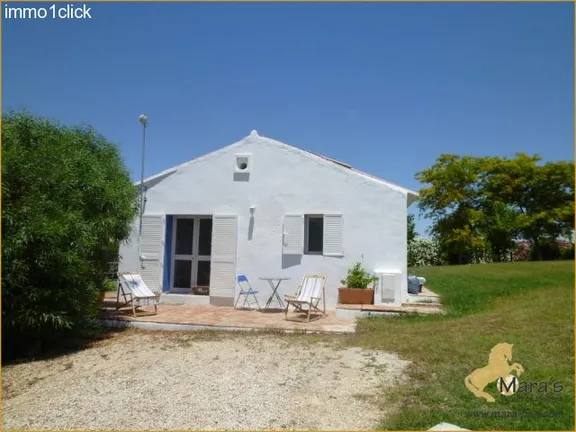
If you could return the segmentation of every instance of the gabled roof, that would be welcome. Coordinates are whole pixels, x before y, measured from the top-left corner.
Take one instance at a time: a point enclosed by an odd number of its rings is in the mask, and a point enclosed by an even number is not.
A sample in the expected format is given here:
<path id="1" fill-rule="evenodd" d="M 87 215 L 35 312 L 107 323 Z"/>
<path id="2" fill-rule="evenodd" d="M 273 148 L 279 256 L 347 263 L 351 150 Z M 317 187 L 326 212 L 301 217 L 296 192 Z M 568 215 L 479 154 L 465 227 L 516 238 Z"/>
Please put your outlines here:
<path id="1" fill-rule="evenodd" d="M 278 145 L 307 154 L 314 157 L 319 158 L 334 164 L 353 173 L 384 185 L 390 188 L 401 192 L 407 195 L 408 206 L 418 199 L 419 193 L 405 188 L 354 168 L 348 164 L 317 153 L 290 145 L 266 137 L 260 136 L 254 129 L 250 135 L 242 140 L 204 155 L 198 157 L 163 171 L 157 174 L 144 179 L 144 184 L 150 186 L 160 181 L 164 178 L 176 172 L 180 169 L 186 166 L 204 159 L 209 156 L 230 148 L 238 146 L 244 143 L 247 139 L 258 138 L 269 142 L 273 144 Z M 139 181 L 134 184 L 139 185 Z"/>
<path id="2" fill-rule="evenodd" d="M 414 197 L 413 201 L 418 198 L 419 194 L 417 192 L 413 191 L 377 177 L 354 168 L 348 164 L 317 153 L 303 149 L 298 149 L 306 152 L 331 162 L 342 167 L 362 176 L 377 181 L 386 185 L 393 189 L 398 190 Z"/>

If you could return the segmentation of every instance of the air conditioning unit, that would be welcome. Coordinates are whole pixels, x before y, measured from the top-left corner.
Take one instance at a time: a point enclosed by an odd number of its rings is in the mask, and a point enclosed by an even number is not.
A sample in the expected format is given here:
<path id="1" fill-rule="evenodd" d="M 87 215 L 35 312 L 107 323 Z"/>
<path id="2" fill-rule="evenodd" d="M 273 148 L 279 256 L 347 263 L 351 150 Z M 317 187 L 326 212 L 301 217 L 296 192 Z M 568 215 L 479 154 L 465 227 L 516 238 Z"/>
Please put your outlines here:
<path id="1" fill-rule="evenodd" d="M 375 294 L 374 302 L 380 304 L 388 304 L 401 305 L 402 301 L 401 271 L 397 270 L 379 270 L 375 270 L 375 273 L 378 278 L 377 291 Z"/>

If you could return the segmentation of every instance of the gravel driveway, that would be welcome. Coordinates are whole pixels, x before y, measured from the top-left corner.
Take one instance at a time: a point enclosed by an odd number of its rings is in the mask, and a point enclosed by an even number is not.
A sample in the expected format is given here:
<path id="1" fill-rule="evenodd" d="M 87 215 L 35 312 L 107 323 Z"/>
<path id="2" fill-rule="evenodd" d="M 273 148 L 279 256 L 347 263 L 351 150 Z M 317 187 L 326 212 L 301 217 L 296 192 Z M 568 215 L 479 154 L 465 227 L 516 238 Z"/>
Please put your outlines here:
<path id="1" fill-rule="evenodd" d="M 125 332 L 82 351 L 51 360 L 14 365 L 3 368 L 3 412 L 2 429 L 63 429 L 198 430 L 244 430 L 277 429 L 350 430 L 373 429 L 386 414 L 378 407 L 386 405 L 376 401 L 386 389 L 403 379 L 403 372 L 408 363 L 388 353 L 364 351 L 357 348 L 338 348 L 335 343 L 313 342 L 306 336 L 227 334 L 154 333 L 133 330 Z"/>

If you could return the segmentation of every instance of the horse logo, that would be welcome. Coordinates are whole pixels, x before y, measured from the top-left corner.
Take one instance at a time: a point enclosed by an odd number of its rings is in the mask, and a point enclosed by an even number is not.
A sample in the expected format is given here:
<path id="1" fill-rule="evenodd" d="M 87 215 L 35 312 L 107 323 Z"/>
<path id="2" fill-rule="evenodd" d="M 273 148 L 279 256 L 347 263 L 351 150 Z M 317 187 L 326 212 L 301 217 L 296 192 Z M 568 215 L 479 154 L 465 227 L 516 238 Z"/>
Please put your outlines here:
<path id="1" fill-rule="evenodd" d="M 499 343 L 492 348 L 489 355 L 489 360 L 486 366 L 475 370 L 467 376 L 464 380 L 465 385 L 476 397 L 483 398 L 488 402 L 495 402 L 494 397 L 484 391 L 485 387 L 492 382 L 497 381 L 499 385 L 499 390 L 502 394 L 509 395 L 514 393 L 518 379 L 509 373 L 514 371 L 518 377 L 524 372 L 523 366 L 518 363 L 508 364 L 512 359 L 512 351 L 513 345 L 506 343 Z M 505 385 L 513 386 L 514 391 L 510 392 L 510 388 Z"/>

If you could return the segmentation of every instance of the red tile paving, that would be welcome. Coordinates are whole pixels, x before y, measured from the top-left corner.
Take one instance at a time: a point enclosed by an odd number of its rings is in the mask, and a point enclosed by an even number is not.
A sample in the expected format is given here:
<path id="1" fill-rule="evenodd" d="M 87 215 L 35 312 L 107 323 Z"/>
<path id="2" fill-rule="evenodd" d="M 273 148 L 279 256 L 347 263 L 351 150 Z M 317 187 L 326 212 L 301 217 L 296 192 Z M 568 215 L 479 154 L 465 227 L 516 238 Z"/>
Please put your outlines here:
<path id="1" fill-rule="evenodd" d="M 306 315 L 289 312 L 287 321 L 284 316 L 284 312 L 280 310 L 256 311 L 223 306 L 158 304 L 158 314 L 153 314 L 153 307 L 140 309 L 135 318 L 132 314 L 132 307 L 126 307 L 116 310 L 116 292 L 108 292 L 106 296 L 102 313 L 102 319 L 148 323 L 189 325 L 193 326 L 253 329 L 272 329 L 289 331 L 326 332 L 351 333 L 355 331 L 356 323 L 355 318 L 336 318 L 336 311 L 327 311 L 326 317 L 319 314 L 311 315 L 311 323 L 306 323 Z M 385 312 L 394 314 L 413 313 L 424 314 L 441 313 L 442 309 L 439 303 L 424 303 L 413 302 L 405 303 L 400 306 L 380 305 L 338 305 L 339 309 L 376 312 Z M 434 293 L 424 287 L 422 295 L 428 297 L 439 297 Z"/>
<path id="2" fill-rule="evenodd" d="M 237 310 L 231 307 L 199 305 L 184 305 L 162 304 L 158 305 L 158 314 L 153 315 L 153 307 L 142 308 L 137 313 L 137 317 L 132 316 L 132 307 L 124 307 L 115 312 L 116 298 L 114 293 L 107 293 L 102 314 L 102 319 L 153 323 L 178 324 L 213 327 L 232 327 L 252 329 L 270 329 L 315 332 L 335 332 L 350 333 L 355 331 L 355 320 L 351 318 L 336 318 L 335 311 L 327 311 L 327 316 L 318 315 L 311 315 L 311 323 L 306 323 L 306 316 L 292 312 L 288 312 L 288 320 L 285 320 L 283 311 L 270 311 L 262 312 L 255 310 Z"/>

